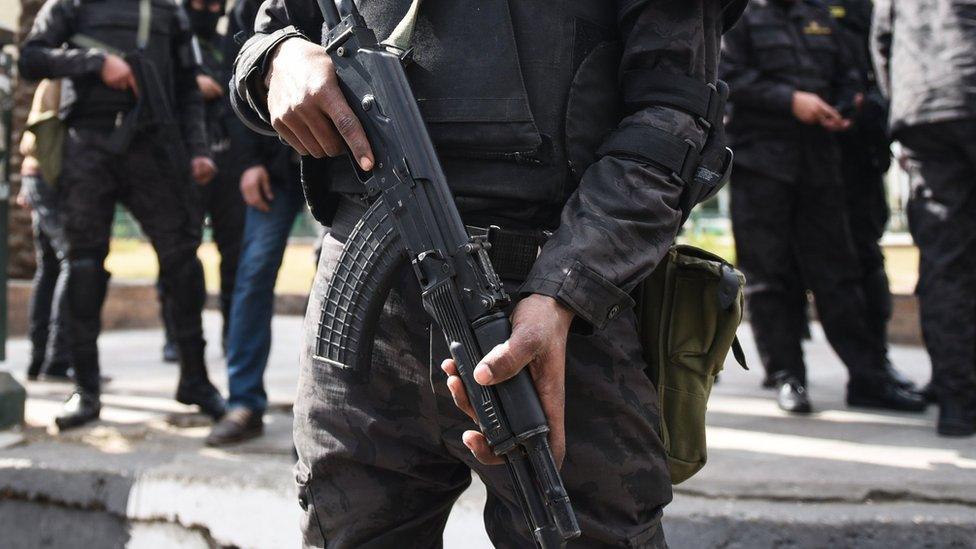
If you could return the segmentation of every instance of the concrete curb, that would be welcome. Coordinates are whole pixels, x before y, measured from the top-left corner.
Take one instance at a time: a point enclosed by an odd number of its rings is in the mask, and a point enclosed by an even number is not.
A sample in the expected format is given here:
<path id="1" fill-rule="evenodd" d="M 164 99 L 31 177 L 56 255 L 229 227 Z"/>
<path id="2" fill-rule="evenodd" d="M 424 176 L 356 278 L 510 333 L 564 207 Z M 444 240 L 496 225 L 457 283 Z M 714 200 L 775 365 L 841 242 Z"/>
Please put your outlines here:
<path id="1" fill-rule="evenodd" d="M 238 476 L 214 475 L 187 477 L 152 468 L 121 473 L 88 468 L 68 470 L 18 458 L 0 459 L 0 503 L 11 513 L 32 509 L 61 513 L 58 529 L 69 532 L 95 517 L 103 521 L 107 518 L 124 526 L 114 538 L 123 537 L 121 546 L 134 547 L 161 535 L 170 545 L 176 537 L 187 536 L 191 546 L 296 547 L 300 545 L 298 523 L 301 513 L 296 503 L 297 493 L 290 479 L 290 463 L 287 458 L 256 460 L 248 456 L 250 470 L 259 467 L 265 470 L 258 477 L 271 474 L 282 480 L 272 486 L 263 485 Z M 29 547 L 31 535 L 40 535 L 28 525 L 8 525 L 9 539 Z M 227 469 L 231 473 L 242 473 L 240 466 Z M 169 532 L 154 528 L 161 525 L 168 527 Z M 136 536 L 144 542 L 134 544 Z"/>

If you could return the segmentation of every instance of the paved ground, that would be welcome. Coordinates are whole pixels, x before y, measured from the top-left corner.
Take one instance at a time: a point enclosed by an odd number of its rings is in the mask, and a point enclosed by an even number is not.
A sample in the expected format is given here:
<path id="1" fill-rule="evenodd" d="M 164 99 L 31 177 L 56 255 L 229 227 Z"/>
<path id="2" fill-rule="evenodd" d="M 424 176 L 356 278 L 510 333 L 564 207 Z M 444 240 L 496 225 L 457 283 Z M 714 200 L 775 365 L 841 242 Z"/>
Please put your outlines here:
<path id="1" fill-rule="evenodd" d="M 203 448 L 207 422 L 171 400 L 177 368 L 159 362 L 161 336 L 155 331 L 116 332 L 105 336 L 100 344 L 110 382 L 101 423 L 63 436 L 46 431 L 67 386 L 47 383 L 29 384 L 28 425 L 20 442 L 0 437 L 0 464 L 0 532 L 15 532 L 1 545 L 16 547 L 121 546 L 136 547 L 234 545 L 245 547 L 293 547 L 299 544 L 295 527 L 299 514 L 291 478 L 290 415 L 300 318 L 276 317 L 272 363 L 267 376 L 273 412 L 268 419 L 266 437 L 228 451 Z M 808 418 L 784 417 L 758 385 L 761 375 L 746 327 L 744 341 L 755 368 L 749 372 L 730 368 L 719 383 L 710 405 L 710 464 L 697 477 L 678 487 L 665 524 L 673 547 L 975 547 L 976 534 L 976 439 L 942 439 L 934 436 L 933 412 L 919 416 L 847 410 L 843 404 L 843 370 L 817 330 L 807 349 L 811 372 L 811 391 L 818 413 Z M 446 547 L 490 547 L 479 516 L 485 489 L 476 482 L 457 504 L 445 536 Z M 925 380 L 929 365 L 922 349 L 898 347 L 892 351 L 895 363 L 919 382 Z M 26 342 L 11 341 L 7 368 L 20 377 L 26 357 Z M 208 349 L 216 381 L 225 378 L 218 345 Z M 218 341 L 219 318 L 208 312 L 206 326 L 212 341 Z"/>

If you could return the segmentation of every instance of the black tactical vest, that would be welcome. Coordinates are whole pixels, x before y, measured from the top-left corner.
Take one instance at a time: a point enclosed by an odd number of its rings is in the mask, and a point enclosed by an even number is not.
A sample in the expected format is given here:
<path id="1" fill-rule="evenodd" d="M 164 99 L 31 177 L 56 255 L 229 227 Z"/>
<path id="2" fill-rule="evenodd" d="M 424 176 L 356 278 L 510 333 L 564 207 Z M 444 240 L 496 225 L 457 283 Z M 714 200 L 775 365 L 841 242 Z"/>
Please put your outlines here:
<path id="1" fill-rule="evenodd" d="M 414 61 L 406 70 L 460 208 L 468 219 L 477 219 L 477 212 L 507 212 L 509 222 L 537 225 L 541 217 L 553 221 L 586 168 L 596 159 L 596 149 L 623 118 L 619 89 L 621 50 L 617 28 L 620 3 L 601 0 L 425 1 L 412 39 Z M 361 0 L 356 4 L 379 38 L 386 38 L 407 10 L 411 0 Z M 346 161 L 305 161 L 306 180 L 323 180 L 323 170 L 328 173 L 332 191 L 357 195 L 362 189 Z M 747 0 L 716 0 L 717 15 L 726 5 L 727 27 L 734 23 Z M 311 191 L 310 203 L 328 202 L 321 186 Z M 715 82 L 714 66 L 707 73 L 688 75 L 706 82 Z"/>
<path id="2" fill-rule="evenodd" d="M 128 53 L 136 50 L 137 34 L 139 22 L 139 0 L 64 0 L 69 7 L 68 12 L 73 35 L 81 34 L 92 38 L 123 53 Z M 151 0 L 151 31 L 145 55 L 153 61 L 162 79 L 168 94 L 173 92 L 173 70 L 186 70 L 195 66 L 191 51 L 174 51 L 172 36 L 175 30 L 188 28 L 185 17 L 173 0 Z M 136 98 L 129 92 L 112 89 L 102 84 L 99 75 L 95 74 L 75 79 L 79 97 L 71 112 L 71 123 L 99 126 L 112 125 L 119 112 L 126 112 L 134 106 Z"/>

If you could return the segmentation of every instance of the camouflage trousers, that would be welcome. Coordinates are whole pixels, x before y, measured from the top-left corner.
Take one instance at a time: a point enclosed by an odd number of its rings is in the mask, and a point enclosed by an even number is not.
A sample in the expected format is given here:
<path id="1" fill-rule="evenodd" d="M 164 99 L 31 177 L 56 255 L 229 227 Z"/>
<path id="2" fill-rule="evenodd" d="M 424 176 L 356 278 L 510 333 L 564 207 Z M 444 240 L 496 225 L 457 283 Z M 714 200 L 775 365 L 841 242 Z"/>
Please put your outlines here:
<path id="1" fill-rule="evenodd" d="M 898 138 L 906 148 L 912 190 L 909 201 L 908 213 L 911 232 L 920 252 L 919 282 L 917 287 L 923 335 L 933 366 L 933 386 L 940 399 L 968 400 L 976 407 L 976 278 L 976 146 L 972 139 L 976 126 L 976 119 L 910 127 L 899 132 Z"/>
<path id="2" fill-rule="evenodd" d="M 474 424 L 455 408 L 438 365 L 447 354 L 438 332 L 432 334 L 412 272 L 405 268 L 383 308 L 368 375 L 312 359 L 324 293 L 341 251 L 341 243 L 326 235 L 307 314 L 294 428 L 299 461 L 295 468 L 304 515 L 304 539 L 306 546 L 343 548 L 380 547 L 441 547 L 443 529 L 456 498 L 469 486 L 473 470 L 488 486 L 484 521 L 494 546 L 506 548 L 533 546 L 505 467 L 480 465 L 461 442 L 461 434 Z M 644 373 L 633 313 L 621 314 L 603 330 L 589 335 L 571 335 L 568 343 L 566 400 L 567 454 L 562 473 L 584 535 L 569 547 L 666 547 L 660 522 L 663 508 L 671 499 L 670 479 L 658 431 L 659 415 L 655 390 Z"/>

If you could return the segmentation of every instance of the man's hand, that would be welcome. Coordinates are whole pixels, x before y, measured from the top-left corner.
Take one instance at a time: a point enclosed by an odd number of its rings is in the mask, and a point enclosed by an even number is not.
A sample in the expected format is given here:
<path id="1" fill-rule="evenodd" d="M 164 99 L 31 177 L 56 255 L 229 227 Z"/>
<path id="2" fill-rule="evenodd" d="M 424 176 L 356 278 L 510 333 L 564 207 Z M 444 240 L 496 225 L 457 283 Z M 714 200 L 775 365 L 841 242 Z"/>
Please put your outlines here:
<path id="1" fill-rule="evenodd" d="M 191 171 L 193 179 L 199 184 L 207 184 L 213 179 L 217 171 L 216 165 L 210 157 L 202 156 L 196 156 L 191 161 Z"/>
<path id="2" fill-rule="evenodd" d="M 261 165 L 256 165 L 244 171 L 241 176 L 240 181 L 240 187 L 241 193 L 246 204 L 263 212 L 270 212 L 270 207 L 269 202 L 274 199 L 269 175 L 265 167 Z"/>
<path id="3" fill-rule="evenodd" d="M 528 365 L 550 427 L 549 440 L 557 464 L 561 465 L 565 454 L 565 362 L 567 337 L 574 313 L 551 297 L 534 294 L 522 299 L 511 316 L 512 333 L 508 341 L 497 346 L 486 355 L 474 370 L 475 380 L 482 385 L 494 385 L 511 378 Z M 457 406 L 474 420 L 475 415 L 453 360 L 449 359 L 440 365 L 448 376 L 447 385 Z M 493 454 L 483 434 L 473 430 L 463 433 L 463 442 L 480 462 L 487 464 L 502 464 L 502 458 Z"/>
<path id="4" fill-rule="evenodd" d="M 797 90 L 793 95 L 792 102 L 792 111 L 795 117 L 802 123 L 813 125 L 820 125 L 829 130 L 838 131 L 850 127 L 850 121 L 843 118 L 840 113 L 816 94 Z"/>
<path id="5" fill-rule="evenodd" d="M 268 90 L 267 103 L 272 125 L 281 138 L 301 154 L 318 157 L 343 155 L 347 146 L 363 171 L 371 171 L 374 161 L 373 154 L 361 124 L 345 100 L 339 88 L 334 66 L 324 48 L 301 38 L 292 38 L 284 41 L 275 49 L 265 83 Z"/>
<path id="6" fill-rule="evenodd" d="M 138 96 L 138 91 L 136 81 L 130 65 L 120 57 L 112 54 L 106 54 L 100 73 L 100 76 L 104 84 L 109 87 L 118 90 L 131 90 Z"/>
<path id="7" fill-rule="evenodd" d="M 200 74 L 196 76 L 196 81 L 201 94 L 206 101 L 211 101 L 223 96 L 224 92 L 223 88 L 216 80 L 209 76 L 204 74 Z"/>

